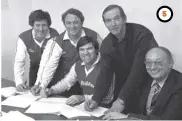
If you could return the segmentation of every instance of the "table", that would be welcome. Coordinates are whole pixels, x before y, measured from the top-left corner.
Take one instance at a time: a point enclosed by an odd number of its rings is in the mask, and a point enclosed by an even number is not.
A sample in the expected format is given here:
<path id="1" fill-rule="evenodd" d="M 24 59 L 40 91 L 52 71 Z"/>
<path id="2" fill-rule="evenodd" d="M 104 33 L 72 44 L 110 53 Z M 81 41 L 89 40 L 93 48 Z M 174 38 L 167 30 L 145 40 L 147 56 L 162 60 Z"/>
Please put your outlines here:
<path id="1" fill-rule="evenodd" d="M 21 108 L 9 106 L 2 105 L 1 108 L 3 112 L 16 111 L 16 110 L 19 111 L 24 114 L 30 117 L 31 117 L 36 120 L 66 120 L 67 118 L 61 115 L 60 116 L 52 114 L 31 114 L 23 113 L 29 108 Z M 1 79 L 1 87 L 15 86 L 15 83 L 12 81 L 4 79 Z M 76 117 L 72 119 L 88 120 L 99 120 L 102 118 L 92 117 Z M 5 98 L 1 97 L 1 101 L 5 100 Z"/>

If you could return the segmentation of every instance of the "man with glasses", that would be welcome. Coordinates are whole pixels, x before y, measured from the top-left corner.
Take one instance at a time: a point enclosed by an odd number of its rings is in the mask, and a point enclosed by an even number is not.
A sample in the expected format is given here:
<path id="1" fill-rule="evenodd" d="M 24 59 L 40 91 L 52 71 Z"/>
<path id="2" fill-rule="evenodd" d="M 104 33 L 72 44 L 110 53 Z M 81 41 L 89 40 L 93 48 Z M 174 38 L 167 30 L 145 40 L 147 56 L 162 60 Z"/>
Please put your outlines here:
<path id="1" fill-rule="evenodd" d="M 148 52 L 145 57 L 145 63 L 148 74 L 145 79 L 141 93 L 139 107 L 140 110 L 136 113 L 135 114 L 131 113 L 127 115 L 121 113 L 113 112 L 107 114 L 102 118 L 105 119 L 118 119 L 130 117 L 128 118 L 132 119 L 155 120 L 181 120 L 182 118 L 182 74 L 176 70 L 172 69 L 173 65 L 173 59 L 171 54 L 169 50 L 163 47 L 156 47 L 148 51 Z"/>

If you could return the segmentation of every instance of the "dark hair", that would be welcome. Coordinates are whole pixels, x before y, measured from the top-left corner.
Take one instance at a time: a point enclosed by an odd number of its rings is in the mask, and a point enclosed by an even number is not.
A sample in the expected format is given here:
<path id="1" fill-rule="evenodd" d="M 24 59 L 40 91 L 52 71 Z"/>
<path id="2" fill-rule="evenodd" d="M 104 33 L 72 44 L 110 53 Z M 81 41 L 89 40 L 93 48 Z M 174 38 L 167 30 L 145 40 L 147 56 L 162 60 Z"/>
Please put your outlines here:
<path id="1" fill-rule="evenodd" d="M 32 11 L 29 16 L 29 25 L 33 27 L 35 21 L 37 21 L 46 20 L 48 25 L 49 26 L 50 26 L 52 22 L 51 23 L 51 18 L 49 13 L 46 11 L 44 11 L 40 9 L 38 10 Z"/>
<path id="2" fill-rule="evenodd" d="M 62 15 L 62 20 L 64 24 L 65 22 L 65 18 L 68 14 L 72 14 L 80 18 L 81 22 L 83 23 L 85 18 L 84 17 L 81 11 L 78 10 L 73 8 L 68 9 L 66 12 L 65 11 Z"/>
<path id="3" fill-rule="evenodd" d="M 125 13 L 122 7 L 118 5 L 112 5 L 114 4 L 107 6 L 104 10 L 102 14 L 102 18 L 104 22 L 104 14 L 109 11 L 115 8 L 118 8 L 120 12 L 121 17 L 125 20 L 127 20 L 126 14 Z"/>
<path id="4" fill-rule="evenodd" d="M 90 37 L 86 36 L 83 37 L 82 36 L 78 42 L 76 47 L 79 52 L 79 48 L 89 43 L 92 43 L 94 47 L 97 52 L 99 51 L 99 45 L 97 41 L 98 40 L 94 40 Z"/>

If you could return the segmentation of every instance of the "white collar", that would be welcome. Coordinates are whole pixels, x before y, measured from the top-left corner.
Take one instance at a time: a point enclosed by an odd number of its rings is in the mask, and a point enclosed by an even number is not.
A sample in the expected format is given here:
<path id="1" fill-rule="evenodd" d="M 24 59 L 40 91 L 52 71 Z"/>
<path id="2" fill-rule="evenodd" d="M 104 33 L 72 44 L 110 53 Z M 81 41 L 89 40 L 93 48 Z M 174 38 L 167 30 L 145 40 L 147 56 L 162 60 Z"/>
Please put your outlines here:
<path id="1" fill-rule="evenodd" d="M 96 61 L 91 65 L 93 66 L 97 64 L 100 60 L 101 56 L 99 52 L 98 53 Z M 82 67 L 84 65 L 85 67 L 85 63 L 83 62 L 81 63 Z"/>
<path id="2" fill-rule="evenodd" d="M 69 36 L 68 37 L 68 33 L 66 29 L 63 39 L 64 40 L 71 40 Z M 82 27 L 81 34 L 81 35 L 79 39 L 82 37 L 86 36 L 84 29 Z"/>
<path id="3" fill-rule="evenodd" d="M 33 39 L 37 40 L 36 39 L 35 34 L 35 30 L 33 29 L 32 28 L 32 33 Z M 50 38 L 50 31 L 48 29 L 48 31 L 45 38 L 46 39 Z"/>

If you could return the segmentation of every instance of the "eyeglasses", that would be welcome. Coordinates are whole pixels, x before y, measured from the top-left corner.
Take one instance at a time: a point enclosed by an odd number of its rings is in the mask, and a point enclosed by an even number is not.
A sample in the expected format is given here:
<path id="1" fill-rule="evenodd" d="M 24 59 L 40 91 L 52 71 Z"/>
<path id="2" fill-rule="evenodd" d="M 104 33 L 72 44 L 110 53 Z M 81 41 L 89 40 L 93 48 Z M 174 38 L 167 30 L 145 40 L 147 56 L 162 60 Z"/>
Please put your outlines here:
<path id="1" fill-rule="evenodd" d="M 162 66 L 164 61 L 144 61 L 145 65 L 148 67 L 150 67 L 154 64 L 155 67 L 161 67 Z"/>

